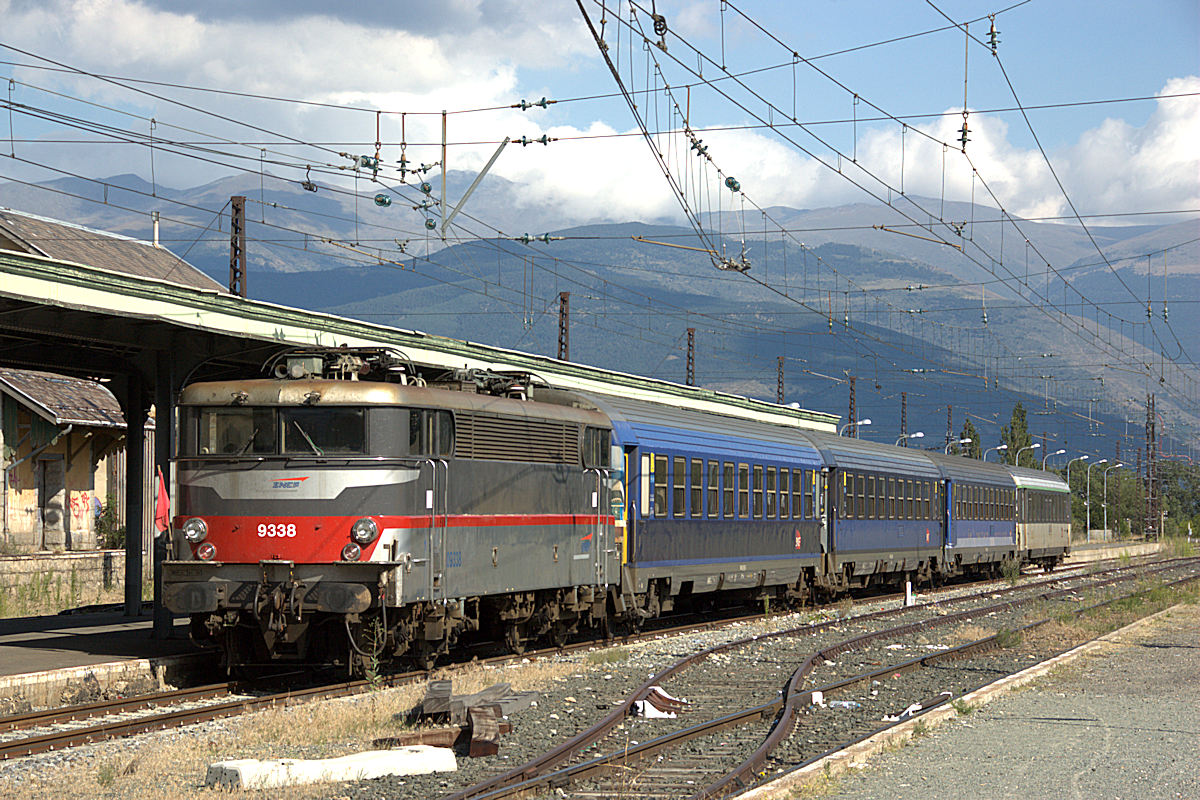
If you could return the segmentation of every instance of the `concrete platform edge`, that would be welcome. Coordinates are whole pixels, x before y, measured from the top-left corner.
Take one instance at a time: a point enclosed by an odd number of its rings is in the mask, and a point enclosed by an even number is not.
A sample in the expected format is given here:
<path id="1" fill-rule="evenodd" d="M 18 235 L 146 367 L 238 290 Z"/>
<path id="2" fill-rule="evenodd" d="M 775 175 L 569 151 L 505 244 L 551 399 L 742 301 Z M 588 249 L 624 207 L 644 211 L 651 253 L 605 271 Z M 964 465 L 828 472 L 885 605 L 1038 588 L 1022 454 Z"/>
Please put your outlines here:
<path id="1" fill-rule="evenodd" d="M 151 679 L 160 689 L 165 689 L 175 676 L 189 669 L 207 655 L 202 653 L 126 660 L 0 677 L 0 698 L 22 699 L 35 708 L 56 706 L 60 695 L 68 686 L 77 686 L 90 678 L 95 680 L 101 690 L 111 690 L 119 683 Z"/>
<path id="2" fill-rule="evenodd" d="M 944 705 L 918 717 L 896 725 L 854 745 L 737 796 L 742 800 L 773 800 L 823 777 L 832 777 L 867 763 L 870 758 L 888 749 L 900 746 L 912 739 L 917 725 L 923 723 L 926 728 L 936 727 L 957 716 L 957 711 L 949 705 Z M 963 701 L 970 704 L 985 704 L 1046 674 L 1058 667 L 1102 648 L 1109 642 L 1136 631 L 1180 607 L 1175 605 L 1110 632 L 1059 655 L 980 688 L 962 697 Z"/>

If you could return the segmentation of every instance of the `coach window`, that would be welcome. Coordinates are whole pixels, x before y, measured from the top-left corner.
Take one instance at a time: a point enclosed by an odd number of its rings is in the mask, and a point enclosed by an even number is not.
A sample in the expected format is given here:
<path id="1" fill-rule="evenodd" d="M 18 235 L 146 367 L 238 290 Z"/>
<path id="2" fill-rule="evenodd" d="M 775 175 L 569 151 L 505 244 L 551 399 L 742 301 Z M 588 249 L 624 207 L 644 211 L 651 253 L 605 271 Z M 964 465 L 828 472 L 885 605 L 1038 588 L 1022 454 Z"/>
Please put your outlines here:
<path id="1" fill-rule="evenodd" d="M 929 520 L 933 520 L 933 483 L 927 480 L 924 485 L 924 503 L 925 519 Z"/>
<path id="2" fill-rule="evenodd" d="M 752 467 L 753 481 L 752 495 L 753 501 L 753 516 L 757 519 L 762 519 L 764 507 L 763 498 L 764 487 L 763 484 L 763 466 L 756 465 Z"/>
<path id="3" fill-rule="evenodd" d="M 777 515 L 776 510 L 777 493 L 776 474 L 776 467 L 766 467 L 765 479 L 766 478 L 765 490 L 766 518 L 771 519 L 775 519 Z"/>
<path id="4" fill-rule="evenodd" d="M 673 481 L 672 488 L 673 516 L 682 518 L 685 514 L 686 490 L 686 459 L 682 457 L 673 457 Z"/>
<path id="5" fill-rule="evenodd" d="M 789 473 L 788 469 L 781 467 L 778 470 L 778 502 L 779 518 L 784 519 L 789 518 L 790 496 Z"/>
<path id="6" fill-rule="evenodd" d="M 750 472 L 748 464 L 738 464 L 738 510 L 737 514 L 739 518 L 748 518 L 749 514 L 749 489 Z"/>
<path id="7" fill-rule="evenodd" d="M 707 461 L 708 476 L 707 497 L 707 518 L 717 518 L 719 515 L 719 505 L 720 501 L 719 488 L 719 463 L 715 461 Z"/>
<path id="8" fill-rule="evenodd" d="M 807 518 L 803 511 L 803 497 L 807 481 L 808 470 L 792 470 L 792 491 L 791 510 L 793 519 L 803 519 Z"/>
<path id="9" fill-rule="evenodd" d="M 668 464 L 667 455 L 654 455 L 654 516 L 659 517 L 666 517 L 668 512 L 668 491 L 669 487 Z"/>
<path id="10" fill-rule="evenodd" d="M 874 519 L 878 518 L 876 503 L 875 478 L 874 474 L 866 477 L 866 513 L 865 515 L 867 519 Z"/>
<path id="11" fill-rule="evenodd" d="M 703 462 L 699 459 L 691 459 L 691 475 L 690 498 L 691 503 L 690 514 L 691 517 L 700 517 L 703 513 L 703 508 L 704 488 L 703 481 L 704 475 Z"/>
<path id="12" fill-rule="evenodd" d="M 735 468 L 733 464 L 729 462 L 723 462 L 722 487 L 723 504 L 722 509 L 723 517 L 730 518 L 734 517 L 735 503 Z"/>

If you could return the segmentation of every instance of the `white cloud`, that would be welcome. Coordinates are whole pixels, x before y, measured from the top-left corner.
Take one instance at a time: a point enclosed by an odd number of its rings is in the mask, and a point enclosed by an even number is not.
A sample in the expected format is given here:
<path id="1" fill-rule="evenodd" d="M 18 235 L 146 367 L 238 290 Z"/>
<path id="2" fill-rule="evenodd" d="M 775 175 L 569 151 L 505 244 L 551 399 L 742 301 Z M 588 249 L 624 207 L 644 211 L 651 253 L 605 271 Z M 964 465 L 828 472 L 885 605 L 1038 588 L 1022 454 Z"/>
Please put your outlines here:
<path id="1" fill-rule="evenodd" d="M 437 110 L 507 106 L 519 98 L 571 92 L 572 82 L 536 89 L 524 84 L 531 71 L 588 69 L 591 77 L 604 71 L 574 6 L 456 0 L 439 13 L 417 12 L 405 29 L 403 14 L 377 22 L 370 16 L 308 3 L 301 6 L 265 3 L 243 12 L 227 3 L 224 17 L 206 7 L 183 13 L 173 4 L 117 0 L 55 0 L 41 4 L 0 1 L 6 41 L 92 71 L 383 109 Z M 452 115 L 448 138 L 482 144 L 451 149 L 451 169 L 479 169 L 502 136 L 562 136 L 551 146 L 509 147 L 494 172 L 521 185 L 530 210 L 553 207 L 557 222 L 640 219 L 680 219 L 679 209 L 641 137 L 574 139 L 629 131 L 629 114 L 617 104 Z M 1162 99 L 1144 126 L 1113 118 L 1079 136 L 1075 143 L 1049 155 L 1080 213 L 1197 207 L 1200 196 L 1200 98 Z M 716 163 L 760 205 L 818 206 L 868 200 L 847 176 L 886 196 L 886 188 L 848 162 L 831 170 L 766 130 L 700 130 Z M 898 125 L 862 125 L 856 150 L 860 166 L 897 188 L 903 179 L 906 193 L 991 202 L 958 150 L 938 143 L 956 141 L 961 117 L 950 115 L 909 129 L 902 147 Z M 968 153 L 978 172 L 1010 214 L 1025 215 L 1065 214 L 1066 202 L 1017 116 L 973 115 Z M 375 115 L 161 90 L 199 105 L 305 141 L 374 142 Z M 169 128 L 170 122 L 245 140 L 263 135 L 102 83 L 31 70 L 18 70 L 19 78 L 157 116 L 160 136 L 184 135 Z M 98 176 L 133 170 L 147 176 L 149 159 L 141 148 L 106 149 L 102 158 L 79 147 L 65 151 L 49 149 L 46 161 Z M 439 158 L 440 117 L 408 115 L 405 126 L 412 160 L 430 162 Z M 221 168 L 160 156 L 158 180 L 178 186 L 210 180 Z M 714 19 L 710 8 L 677 2 L 660 4 L 673 27 L 703 37 Z M 1170 80 L 1162 93 L 1200 92 L 1200 76 Z M 381 118 L 383 139 L 399 139 L 399 117 Z M 837 158 L 802 133 L 794 138 L 837 166 Z M 728 106 L 704 109 L 711 120 L 736 111 Z M 50 102 L 22 86 L 17 100 Z M 144 124 L 126 119 L 121 124 L 140 131 Z M 336 163 L 336 154 L 316 153 L 315 157 Z M 676 152 L 673 164 L 695 164 Z M 753 121 L 725 118 L 726 126 Z"/>

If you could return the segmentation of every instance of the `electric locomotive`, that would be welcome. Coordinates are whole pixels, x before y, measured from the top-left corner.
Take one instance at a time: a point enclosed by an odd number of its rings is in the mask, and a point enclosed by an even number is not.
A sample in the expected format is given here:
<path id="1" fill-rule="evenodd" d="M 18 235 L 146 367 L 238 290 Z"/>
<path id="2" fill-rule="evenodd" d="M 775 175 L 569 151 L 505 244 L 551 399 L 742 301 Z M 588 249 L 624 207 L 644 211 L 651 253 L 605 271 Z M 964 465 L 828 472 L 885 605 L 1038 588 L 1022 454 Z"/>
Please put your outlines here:
<path id="1" fill-rule="evenodd" d="M 428 665 L 465 633 L 499 630 L 514 651 L 538 635 L 561 640 L 579 628 L 606 622 L 606 588 L 619 574 L 612 508 L 611 433 L 607 417 L 564 394 L 534 387 L 521 378 L 495 374 L 450 375 L 428 386 L 403 359 L 390 351 L 357 351 L 287 353 L 276 362 L 274 378 L 192 384 L 181 394 L 175 553 L 164 565 L 164 598 L 168 609 L 190 615 L 193 639 L 222 647 L 230 666 L 291 660 L 342 663 L 353 669 L 404 654 Z"/>

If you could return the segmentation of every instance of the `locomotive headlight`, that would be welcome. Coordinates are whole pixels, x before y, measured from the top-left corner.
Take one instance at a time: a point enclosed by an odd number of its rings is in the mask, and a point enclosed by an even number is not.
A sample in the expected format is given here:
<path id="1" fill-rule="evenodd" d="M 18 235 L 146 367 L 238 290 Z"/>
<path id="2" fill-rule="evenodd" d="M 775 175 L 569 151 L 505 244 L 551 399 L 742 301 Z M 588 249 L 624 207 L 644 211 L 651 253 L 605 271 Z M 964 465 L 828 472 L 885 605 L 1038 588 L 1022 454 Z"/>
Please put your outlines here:
<path id="1" fill-rule="evenodd" d="M 370 518 L 362 518 L 355 522 L 351 530 L 351 539 L 359 545 L 366 545 L 374 541 L 378 534 L 378 527 L 375 521 Z"/>
<path id="2" fill-rule="evenodd" d="M 361 548 L 356 543 L 349 543 L 342 549 L 341 556 L 343 561 L 357 561 L 361 556 Z"/>
<path id="3" fill-rule="evenodd" d="M 210 542 L 206 542 L 197 547 L 196 554 L 200 560 L 211 561 L 216 557 L 216 547 Z"/>
<path id="4" fill-rule="evenodd" d="M 190 518 L 183 523 L 182 530 L 185 539 L 192 544 L 196 544 L 202 542 L 206 539 L 208 532 L 207 526 L 203 519 L 197 518 Z"/>

